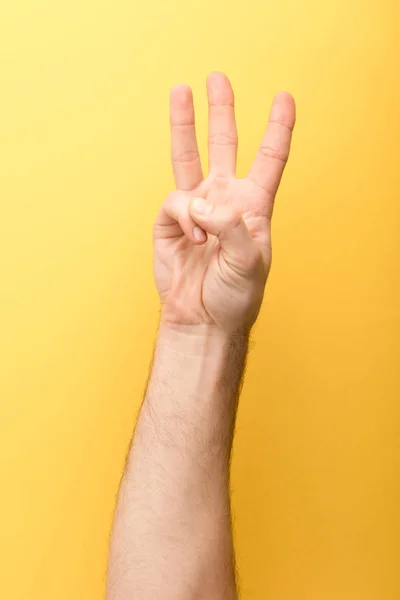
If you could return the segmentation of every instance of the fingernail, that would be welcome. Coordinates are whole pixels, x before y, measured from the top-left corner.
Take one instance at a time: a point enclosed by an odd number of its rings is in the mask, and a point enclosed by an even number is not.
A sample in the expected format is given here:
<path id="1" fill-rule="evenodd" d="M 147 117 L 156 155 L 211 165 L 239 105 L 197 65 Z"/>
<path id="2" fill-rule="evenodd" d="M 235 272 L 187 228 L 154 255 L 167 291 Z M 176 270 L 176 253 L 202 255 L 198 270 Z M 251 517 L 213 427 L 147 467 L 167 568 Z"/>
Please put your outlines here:
<path id="1" fill-rule="evenodd" d="M 205 242 L 207 238 L 205 231 L 198 226 L 195 226 L 193 229 L 193 235 L 196 241 L 201 242 Z"/>
<path id="2" fill-rule="evenodd" d="M 204 199 L 199 197 L 194 199 L 192 204 L 193 208 L 197 213 L 202 214 L 209 214 L 212 210 L 212 205 L 208 203 L 205 202 Z"/>

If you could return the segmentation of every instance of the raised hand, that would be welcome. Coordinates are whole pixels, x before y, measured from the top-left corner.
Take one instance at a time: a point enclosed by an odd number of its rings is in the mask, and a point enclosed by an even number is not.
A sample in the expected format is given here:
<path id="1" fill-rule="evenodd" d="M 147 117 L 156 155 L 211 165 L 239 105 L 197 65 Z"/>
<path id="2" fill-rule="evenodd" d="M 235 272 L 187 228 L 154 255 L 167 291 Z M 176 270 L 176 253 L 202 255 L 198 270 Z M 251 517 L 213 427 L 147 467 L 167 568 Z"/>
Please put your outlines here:
<path id="1" fill-rule="evenodd" d="M 209 111 L 209 173 L 204 179 L 196 138 L 192 92 L 188 86 L 177 86 L 172 89 L 170 103 L 172 163 L 177 190 L 168 196 L 161 208 L 154 225 L 154 266 L 155 280 L 162 304 L 162 320 L 178 326 L 211 324 L 227 333 L 248 330 L 257 318 L 271 262 L 271 222 L 274 200 L 289 153 L 292 133 L 295 122 L 295 105 L 291 94 L 281 92 L 274 98 L 266 131 L 249 173 L 244 179 L 236 179 L 236 161 L 238 141 L 234 110 L 234 96 L 229 80 L 222 73 L 212 73 L 207 80 Z"/>

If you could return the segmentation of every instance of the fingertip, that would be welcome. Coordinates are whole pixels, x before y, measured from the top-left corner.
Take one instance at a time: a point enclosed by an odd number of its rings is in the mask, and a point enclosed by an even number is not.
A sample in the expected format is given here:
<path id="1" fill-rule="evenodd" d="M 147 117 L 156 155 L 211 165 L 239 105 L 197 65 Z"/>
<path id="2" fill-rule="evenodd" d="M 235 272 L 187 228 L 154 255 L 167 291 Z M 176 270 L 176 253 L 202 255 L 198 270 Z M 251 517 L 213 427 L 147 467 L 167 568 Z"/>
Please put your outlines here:
<path id="1" fill-rule="evenodd" d="M 226 81 L 228 80 L 229 82 L 227 75 L 221 71 L 213 71 L 209 73 L 207 77 L 207 82 L 212 82 L 222 80 Z"/>
<path id="2" fill-rule="evenodd" d="M 281 90 L 275 94 L 275 100 L 280 101 L 286 102 L 290 104 L 294 104 L 295 102 L 293 95 L 289 92 L 285 90 Z"/>
<path id="3" fill-rule="evenodd" d="M 292 94 L 287 91 L 279 91 L 275 96 L 272 104 L 271 111 L 271 120 L 279 121 L 282 124 L 292 129 L 294 126 L 296 119 L 296 107 L 295 100 Z"/>
<path id="4" fill-rule="evenodd" d="M 201 197 L 196 197 L 191 200 L 189 207 L 190 212 L 194 213 L 195 215 L 199 215 L 203 216 L 211 213 L 213 206 L 211 203 L 207 202 Z"/>
<path id="5" fill-rule="evenodd" d="M 194 240 L 196 244 L 200 245 L 204 244 L 207 240 L 208 238 L 207 234 L 202 228 L 197 225 L 193 228 L 193 234 Z"/>
<path id="6" fill-rule="evenodd" d="M 224 72 L 215 71 L 208 74 L 206 82 L 209 99 L 212 104 L 224 104 L 233 105 L 234 101 L 234 96 L 231 83 L 228 77 Z"/>
<path id="7" fill-rule="evenodd" d="M 171 88 L 170 93 L 170 100 L 171 104 L 176 108 L 186 107 L 192 100 L 193 96 L 192 89 L 186 84 L 176 84 Z"/>

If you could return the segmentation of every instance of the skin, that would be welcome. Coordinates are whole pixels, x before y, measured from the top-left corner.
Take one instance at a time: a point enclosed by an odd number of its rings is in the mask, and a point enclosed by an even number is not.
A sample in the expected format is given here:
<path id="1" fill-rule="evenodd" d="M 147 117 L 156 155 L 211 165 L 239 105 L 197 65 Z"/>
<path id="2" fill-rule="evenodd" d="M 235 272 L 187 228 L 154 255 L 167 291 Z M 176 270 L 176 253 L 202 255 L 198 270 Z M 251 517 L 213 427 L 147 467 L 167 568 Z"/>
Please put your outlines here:
<path id="1" fill-rule="evenodd" d="M 154 223 L 154 275 L 162 306 L 160 324 L 149 381 L 137 424 L 119 495 L 111 541 L 106 600 L 215 600 L 237 598 L 229 493 L 229 466 L 237 405 L 247 354 L 249 334 L 259 312 L 271 263 L 271 222 L 274 200 L 289 153 L 291 137 L 295 121 L 295 104 L 290 94 L 281 92 L 274 98 L 266 131 L 249 173 L 245 179 L 236 178 L 237 133 L 234 112 L 234 96 L 229 80 L 222 73 L 212 73 L 207 80 L 209 111 L 209 173 L 204 179 L 196 140 L 193 100 L 190 88 L 182 85 L 172 88 L 170 102 L 172 162 L 177 189 L 166 198 Z"/>

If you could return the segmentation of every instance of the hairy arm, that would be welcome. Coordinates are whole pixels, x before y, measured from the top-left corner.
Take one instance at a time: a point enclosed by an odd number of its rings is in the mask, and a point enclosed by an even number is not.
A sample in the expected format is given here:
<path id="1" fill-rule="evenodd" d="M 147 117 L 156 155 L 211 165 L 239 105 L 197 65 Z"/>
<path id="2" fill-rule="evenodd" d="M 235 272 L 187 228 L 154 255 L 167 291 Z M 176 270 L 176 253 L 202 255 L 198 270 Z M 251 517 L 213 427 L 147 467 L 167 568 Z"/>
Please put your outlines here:
<path id="1" fill-rule="evenodd" d="M 221 73 L 213 73 L 207 80 L 209 107 L 209 175 L 204 179 L 197 146 L 192 92 L 187 86 L 176 86 L 171 93 L 171 145 L 176 191 L 169 195 L 161 207 L 154 226 L 154 275 L 162 306 L 162 316 L 151 375 L 139 418 L 119 496 L 111 544 L 108 579 L 107 600 L 235 600 L 236 592 L 229 496 L 229 466 L 237 403 L 248 345 L 248 334 L 258 315 L 271 262 L 271 243 L 270 228 L 274 199 L 289 151 L 296 113 L 293 98 L 287 93 L 278 93 L 272 105 L 269 123 L 248 176 L 240 180 L 235 175 L 237 140 L 233 93 L 229 80 Z"/>
<path id="2" fill-rule="evenodd" d="M 212 326 L 197 328 L 177 328 L 161 325 L 155 351 L 153 366 L 146 395 L 143 403 L 119 497 L 111 549 L 108 594 L 109 600 L 170 598 L 175 600 L 198 599 L 236 599 L 235 576 L 229 497 L 229 465 L 238 395 L 247 351 L 247 335 L 226 336 Z"/>

